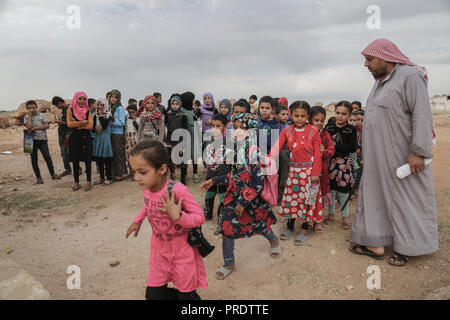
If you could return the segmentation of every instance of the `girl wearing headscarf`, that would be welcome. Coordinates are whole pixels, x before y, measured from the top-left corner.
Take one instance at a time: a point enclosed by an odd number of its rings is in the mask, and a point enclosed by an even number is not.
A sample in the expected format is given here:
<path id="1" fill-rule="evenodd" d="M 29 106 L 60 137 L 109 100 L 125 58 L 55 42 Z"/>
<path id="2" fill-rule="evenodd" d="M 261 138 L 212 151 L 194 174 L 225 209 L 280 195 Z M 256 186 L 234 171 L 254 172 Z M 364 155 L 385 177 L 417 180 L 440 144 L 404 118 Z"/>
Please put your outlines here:
<path id="1" fill-rule="evenodd" d="M 280 99 L 279 97 L 278 103 L 280 106 L 283 105 L 288 108 L 289 107 L 288 100 L 286 97 L 281 97 Z"/>
<path id="2" fill-rule="evenodd" d="M 234 161 L 231 172 L 225 176 L 214 177 L 201 185 L 198 191 L 206 191 L 214 185 L 228 185 L 224 201 L 224 211 L 220 222 L 221 228 L 220 232 L 223 236 L 222 248 L 225 265 L 217 271 L 216 278 L 223 281 L 234 269 L 235 262 L 234 251 L 235 239 L 250 237 L 257 235 L 262 235 L 271 243 L 271 258 L 279 258 L 281 254 L 279 239 L 274 234 L 270 226 L 277 222 L 270 205 L 260 197 L 264 182 L 264 177 L 258 161 L 261 154 L 255 143 L 254 135 L 257 127 L 257 122 L 250 113 L 242 113 L 237 115 L 234 121 L 235 132 Z M 249 130 L 253 131 L 251 136 Z"/>
<path id="3" fill-rule="evenodd" d="M 113 152 L 111 142 L 111 119 L 112 117 L 111 110 L 106 99 L 100 99 L 95 102 L 96 112 L 94 116 L 93 151 L 92 155 L 98 166 L 100 175 L 100 179 L 95 182 L 94 185 L 99 184 L 108 185 L 112 183 L 112 173 L 111 168 L 113 156 Z M 105 178 L 105 171 L 106 173 L 106 181 Z"/>
<path id="4" fill-rule="evenodd" d="M 125 134 L 124 136 L 126 122 L 125 111 L 121 103 L 121 94 L 118 90 L 114 89 L 110 93 L 108 102 L 110 106 L 112 115 L 111 130 L 111 141 L 114 157 L 112 163 L 112 169 L 113 181 L 120 181 L 128 176 L 128 172 L 126 164 L 125 139 Z"/>
<path id="5" fill-rule="evenodd" d="M 186 115 L 188 121 L 188 125 L 191 137 L 191 160 L 193 160 L 193 164 L 194 182 L 198 183 L 200 180 L 198 176 L 198 164 L 194 162 L 196 162 L 194 148 L 195 143 L 194 128 L 194 110 L 193 106 L 195 101 L 195 95 L 191 92 L 186 92 L 181 95 L 182 105 L 181 109 Z M 201 134 L 201 132 L 197 134 Z"/>
<path id="6" fill-rule="evenodd" d="M 214 115 L 218 111 L 215 109 L 215 105 L 214 96 L 210 93 L 205 93 L 203 96 L 203 104 L 199 109 L 199 118 L 202 122 L 202 131 L 203 133 L 210 129 L 211 129 L 211 120 Z"/>
<path id="7" fill-rule="evenodd" d="M 138 135 L 138 143 L 146 139 L 155 139 L 163 142 L 165 133 L 165 129 L 164 118 L 163 114 L 157 108 L 158 101 L 153 95 L 149 95 L 145 97 L 143 102 L 144 108 L 141 113 L 140 116 Z"/>
<path id="8" fill-rule="evenodd" d="M 174 131 L 180 128 L 189 131 L 188 123 L 188 119 L 186 115 L 182 110 L 182 98 L 178 95 L 172 95 L 169 106 L 167 125 L 168 130 L 167 135 L 167 140 L 169 155 L 171 155 L 174 147 L 185 138 L 175 141 L 172 140 L 172 135 Z M 183 184 L 186 184 L 187 164 L 183 163 L 180 165 L 181 171 L 181 179 L 180 179 Z M 183 154 L 180 152 L 180 156 Z"/>
<path id="9" fill-rule="evenodd" d="M 232 112 L 232 105 L 230 100 L 228 99 L 222 99 L 219 104 L 219 113 L 225 116 L 226 116 L 228 122 L 232 121 L 231 120 Z"/>
<path id="10" fill-rule="evenodd" d="M 80 161 L 85 162 L 87 182 L 85 189 L 86 192 L 92 189 L 91 180 L 91 168 L 92 142 L 91 131 L 93 128 L 93 118 L 88 106 L 88 99 L 86 93 L 82 92 L 76 92 L 67 113 L 67 126 L 72 129 L 69 134 L 69 161 L 73 163 L 74 186 L 72 188 L 73 192 L 81 188 L 79 184 L 79 179 Z"/>

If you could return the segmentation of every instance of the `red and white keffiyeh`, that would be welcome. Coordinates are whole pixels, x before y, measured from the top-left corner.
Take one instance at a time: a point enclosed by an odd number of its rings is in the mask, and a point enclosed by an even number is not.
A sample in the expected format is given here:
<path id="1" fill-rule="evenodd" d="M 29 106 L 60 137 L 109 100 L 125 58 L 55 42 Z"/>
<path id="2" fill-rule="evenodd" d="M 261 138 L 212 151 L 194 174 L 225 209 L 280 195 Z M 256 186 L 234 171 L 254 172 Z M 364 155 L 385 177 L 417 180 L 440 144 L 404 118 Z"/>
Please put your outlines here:
<path id="1" fill-rule="evenodd" d="M 401 52 L 395 44 L 389 40 L 384 38 L 381 38 L 374 41 L 367 46 L 362 52 L 363 56 L 370 56 L 378 58 L 388 62 L 398 63 L 416 67 L 428 82 L 427 70 L 423 67 L 411 62 L 409 58 Z"/>

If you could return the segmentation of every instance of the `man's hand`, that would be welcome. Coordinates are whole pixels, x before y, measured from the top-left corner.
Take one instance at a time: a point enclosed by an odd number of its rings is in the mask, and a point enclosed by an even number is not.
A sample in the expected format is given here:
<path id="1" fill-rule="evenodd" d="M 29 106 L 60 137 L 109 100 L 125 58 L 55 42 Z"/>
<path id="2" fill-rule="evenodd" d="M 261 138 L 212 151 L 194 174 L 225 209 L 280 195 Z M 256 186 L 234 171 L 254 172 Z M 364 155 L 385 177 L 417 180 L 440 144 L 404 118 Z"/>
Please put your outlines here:
<path id="1" fill-rule="evenodd" d="M 425 162 L 424 157 L 418 155 L 413 152 L 408 156 L 407 161 L 407 162 L 410 166 L 411 171 L 412 175 L 415 175 L 419 173 L 425 169 Z"/>
<path id="2" fill-rule="evenodd" d="M 311 175 L 310 178 L 312 184 L 316 184 L 319 183 L 319 177 L 315 175 Z"/>

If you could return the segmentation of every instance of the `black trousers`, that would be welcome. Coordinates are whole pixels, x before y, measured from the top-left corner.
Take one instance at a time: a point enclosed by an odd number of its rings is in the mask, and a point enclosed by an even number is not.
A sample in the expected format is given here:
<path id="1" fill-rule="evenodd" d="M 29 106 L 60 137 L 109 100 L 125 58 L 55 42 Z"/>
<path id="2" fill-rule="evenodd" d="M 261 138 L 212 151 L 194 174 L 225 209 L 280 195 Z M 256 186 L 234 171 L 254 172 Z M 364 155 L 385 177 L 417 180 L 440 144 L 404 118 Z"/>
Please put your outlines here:
<path id="1" fill-rule="evenodd" d="M 33 150 L 31 154 L 31 159 L 33 170 L 35 174 L 37 179 L 41 178 L 41 175 L 40 170 L 38 164 L 38 151 L 39 149 L 43 157 L 47 164 L 47 166 L 51 176 L 52 176 L 56 173 L 54 173 L 54 168 L 52 160 L 50 154 L 48 146 L 48 141 L 46 140 L 34 140 L 33 143 Z"/>
<path id="2" fill-rule="evenodd" d="M 295 218 L 291 218 L 293 219 L 288 219 L 287 226 L 288 229 L 292 231 L 294 231 Z M 306 222 L 302 224 L 301 228 L 304 230 L 308 230 L 308 225 Z"/>
<path id="3" fill-rule="evenodd" d="M 103 158 L 96 161 L 99 171 L 100 177 L 103 181 L 105 178 L 105 172 L 107 180 L 112 180 L 112 158 Z"/>
<path id="4" fill-rule="evenodd" d="M 160 287 L 147 287 L 146 292 L 146 300 L 201 300 L 200 296 L 197 294 L 195 290 L 187 293 L 183 293 L 174 288 L 169 288 L 165 285 Z"/>
<path id="5" fill-rule="evenodd" d="M 75 183 L 79 183 L 79 178 L 80 162 L 78 161 L 74 161 L 73 164 L 73 174 Z M 87 181 L 90 182 L 91 182 L 91 161 L 86 161 L 85 164 Z"/>

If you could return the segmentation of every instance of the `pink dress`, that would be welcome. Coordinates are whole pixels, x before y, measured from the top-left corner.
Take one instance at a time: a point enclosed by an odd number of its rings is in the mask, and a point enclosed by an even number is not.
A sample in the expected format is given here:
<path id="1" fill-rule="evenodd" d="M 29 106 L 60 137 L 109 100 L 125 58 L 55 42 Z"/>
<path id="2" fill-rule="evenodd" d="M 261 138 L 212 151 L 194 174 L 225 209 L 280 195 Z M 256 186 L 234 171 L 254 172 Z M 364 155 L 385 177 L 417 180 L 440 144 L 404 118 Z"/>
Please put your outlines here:
<path id="1" fill-rule="evenodd" d="M 157 209 L 163 207 L 160 196 L 166 196 L 166 189 L 171 180 L 168 180 L 161 192 L 153 193 L 149 190 L 144 190 L 145 204 L 135 219 L 134 222 L 140 225 L 147 216 L 152 228 L 152 235 L 150 247 L 149 276 L 148 274 L 147 286 L 152 287 L 165 286 L 168 282 L 172 282 L 180 292 L 190 292 L 196 290 L 199 286 L 207 290 L 208 286 L 206 276 L 206 272 L 202 257 L 196 248 L 191 247 L 187 241 L 189 229 L 201 225 L 205 222 L 205 217 L 201 208 L 191 194 L 186 186 L 180 183 L 175 184 L 173 189 L 177 203 L 180 198 L 184 198 L 182 206 L 181 218 L 175 223 L 165 212 L 161 212 Z"/>

